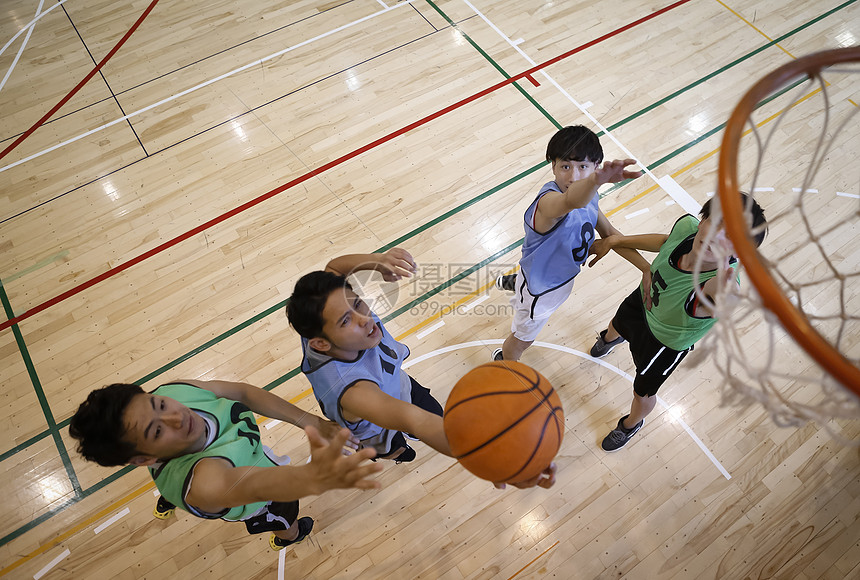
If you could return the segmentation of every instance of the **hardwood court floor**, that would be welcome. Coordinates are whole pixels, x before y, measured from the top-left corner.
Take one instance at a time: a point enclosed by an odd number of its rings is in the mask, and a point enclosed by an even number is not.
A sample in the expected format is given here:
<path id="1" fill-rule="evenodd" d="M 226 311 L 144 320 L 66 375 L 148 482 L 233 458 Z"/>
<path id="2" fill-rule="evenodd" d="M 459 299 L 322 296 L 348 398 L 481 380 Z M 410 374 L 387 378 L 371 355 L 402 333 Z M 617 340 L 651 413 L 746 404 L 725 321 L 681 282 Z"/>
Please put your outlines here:
<path id="1" fill-rule="evenodd" d="M 332 492 L 303 501 L 303 511 L 317 520 L 312 536 L 296 548 L 273 554 L 264 535 L 249 538 L 243 526 L 197 520 L 184 513 L 166 522 L 152 519 L 153 486 L 144 470 L 104 469 L 80 460 L 67 433 L 68 418 L 91 389 L 113 382 L 137 382 L 148 389 L 177 378 L 242 380 L 265 387 L 313 413 L 319 411 L 298 368 L 299 342 L 282 311 L 296 278 L 340 254 L 403 246 L 415 255 L 420 272 L 376 308 L 390 331 L 412 348 L 411 374 L 444 400 L 457 377 L 486 360 L 510 328 L 507 297 L 490 286 L 495 274 L 515 266 L 523 234 L 522 213 L 551 173 L 542 160 L 547 141 L 559 126 L 582 123 L 602 132 L 606 158 L 635 157 L 650 173 L 623 187 L 605 188 L 602 209 L 623 232 L 666 232 L 686 209 L 654 181 L 669 175 L 700 205 L 714 190 L 722 124 L 752 81 L 797 55 L 858 43 L 860 3 L 849 1 L 683 0 L 679 2 L 488 0 L 303 0 L 282 3 L 71 0 L 44 4 L 14 0 L 0 7 L 0 41 L 11 40 L 0 56 L 0 71 L 11 71 L 0 89 L 0 293 L 6 317 L 0 327 L 0 403 L 0 491 L 6 496 L 0 544 L 0 575 L 16 578 L 677 578 L 860 578 L 860 457 L 856 448 L 834 441 L 820 425 L 778 429 L 760 407 L 723 407 L 713 361 L 682 366 L 659 393 L 664 402 L 625 450 L 605 455 L 598 443 L 629 406 L 631 359 L 623 344 L 599 365 L 582 355 L 638 280 L 637 272 L 615 255 L 579 275 L 574 293 L 523 359 L 551 380 L 564 402 L 567 428 L 554 489 L 499 492 L 420 443 L 415 463 L 385 466 L 380 492 Z M 833 152 L 832 167 L 815 186 L 831 200 L 821 211 L 844 211 L 835 190 L 856 194 L 857 180 L 840 180 L 839 169 L 857 166 L 856 146 Z M 297 462 L 306 461 L 308 445 L 299 429 L 262 420 L 265 442 Z M 860 101 L 856 80 L 838 79 L 833 108 L 841 114 Z M 34 132 L 26 133 L 105 58 L 104 66 Z M 853 420 L 833 425 L 847 439 L 858 439 L 860 424 Z M 791 244 L 791 226 L 773 232 L 767 244 Z M 814 398 L 799 381 L 788 386 L 793 397 Z M 775 191 L 796 185 L 773 170 Z M 139 25 L 118 50 L 111 51 L 142 16 Z"/>

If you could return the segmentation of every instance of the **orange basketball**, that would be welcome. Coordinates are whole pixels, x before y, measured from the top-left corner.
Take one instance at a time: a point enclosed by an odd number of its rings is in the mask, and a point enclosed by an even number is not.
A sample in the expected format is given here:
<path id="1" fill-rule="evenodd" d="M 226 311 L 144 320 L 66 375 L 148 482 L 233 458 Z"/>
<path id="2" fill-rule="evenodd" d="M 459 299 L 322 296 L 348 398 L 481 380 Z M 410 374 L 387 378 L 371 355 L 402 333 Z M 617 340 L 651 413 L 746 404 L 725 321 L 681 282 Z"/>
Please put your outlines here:
<path id="1" fill-rule="evenodd" d="M 466 469 L 478 477 L 491 481 L 516 483 L 534 478 L 549 465 L 557 453 L 563 439 L 564 417 L 560 399 L 547 379 L 535 370 L 520 362 L 498 361 L 479 366 L 471 370 L 457 382 L 447 400 L 443 418 L 444 429 L 453 454 Z"/>

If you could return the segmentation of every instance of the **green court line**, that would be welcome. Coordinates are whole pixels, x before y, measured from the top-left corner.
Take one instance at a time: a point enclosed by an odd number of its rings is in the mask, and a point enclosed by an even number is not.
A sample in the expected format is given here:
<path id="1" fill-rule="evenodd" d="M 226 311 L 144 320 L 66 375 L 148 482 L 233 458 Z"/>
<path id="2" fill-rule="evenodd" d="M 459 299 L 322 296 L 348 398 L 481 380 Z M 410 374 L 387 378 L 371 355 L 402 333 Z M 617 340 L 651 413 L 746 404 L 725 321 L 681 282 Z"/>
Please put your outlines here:
<path id="1" fill-rule="evenodd" d="M 32 360 L 18 324 L 12 324 L 11 329 L 31 381 L 48 427 L 47 431 L 51 434 L 70 481 L 76 497 L 80 496 L 82 490 L 60 434 Z M 11 305 L 4 287 L 2 280 L 0 280 L 0 301 L 9 320 L 14 317 Z"/>
<path id="2" fill-rule="evenodd" d="M 510 75 L 459 27 L 459 25 L 452 20 L 440 9 L 436 5 L 432 0 L 425 0 L 448 24 L 459 32 L 469 43 L 480 54 L 495 68 L 503 75 L 505 79 L 511 79 Z M 511 84 L 530 102 L 558 129 L 562 129 L 562 125 L 557 122 L 535 99 L 516 82 Z"/>
<path id="3" fill-rule="evenodd" d="M 612 125 L 607 127 L 607 131 L 611 131 L 656 108 L 687 91 L 707 81 L 733 67 L 749 59 L 763 51 L 792 36 L 832 14 L 856 2 L 858 0 L 848 0 L 842 4 L 822 14 L 810 21 L 767 43 L 760 47 L 728 64 L 676 91 L 650 105 Z"/>
<path id="4" fill-rule="evenodd" d="M 98 489 L 131 471 L 132 468 L 124 468 L 86 490 L 76 492 L 76 498 L 72 498 L 61 506 L 43 514 L 8 535 L 0 540 L 0 547 L 15 538 L 69 506 L 88 496 Z M 285 306 L 287 301 L 282 301 L 238 326 L 233 328 L 177 359 L 145 377 L 141 381 L 148 380 L 209 348 L 216 343 L 230 336 Z M 417 234 L 449 217 L 482 199 L 544 166 L 547 162 L 542 162 L 523 172 L 519 175 L 459 206 L 456 210 L 452 210 L 433 220 L 417 228 L 412 232 L 385 246 L 377 251 L 384 251 L 402 241 Z M 706 78 L 711 78 L 755 54 L 791 36 L 826 17 L 856 2 L 858 0 L 849 0 L 807 23 L 785 34 L 750 53 L 746 58 L 741 58 L 711 74 Z M 50 434 L 54 437 L 56 442 L 58 438 L 58 429 L 68 425 L 69 419 L 57 425 L 55 424 L 46 431 L 33 437 L 27 441 L 0 455 L 0 462 Z M 649 170 L 654 168 L 701 142 L 724 128 L 725 122 L 648 166 Z M 631 116 L 606 129 L 611 130 L 629 121 L 677 96 L 682 92 L 690 89 L 702 83 L 696 82 Z M 263 388 L 269 390 L 298 374 L 300 369 L 296 368 Z M 472 267 L 478 268 L 499 256 L 522 244 L 522 238 L 504 250 Z M 761 102 L 756 106 L 759 107 L 784 93 L 803 81 L 802 80 Z M 65 465 L 67 462 L 70 470 L 71 467 L 67 454 L 60 438 L 57 449 L 62 449 L 61 454 Z M 396 311 L 397 315 L 426 299 L 430 296 L 425 296 Z M 602 197 L 624 185 L 626 182 L 614 185 L 616 186 L 600 195 Z M 449 286 L 463 278 L 459 275 L 450 280 Z M 445 288 L 437 288 L 430 295 L 434 295 Z M 72 485 L 76 485 L 76 490 L 80 490 L 76 477 Z M 492 62 L 491 58 L 481 51 L 486 58 Z M 395 315 L 390 315 L 383 320 L 389 320 Z M 11 307 L 7 310 L 7 316 L 11 311 Z M 497 66 L 500 71 L 505 74 L 501 68 Z M 542 111 L 544 110 L 534 103 Z M 5 299 L 5 292 L 2 293 Z M 466 37 L 465 33 L 460 32 Z M 431 4 L 430 0 L 426 1 Z M 8 303 L 8 299 L 4 306 Z"/>
<path id="5" fill-rule="evenodd" d="M 54 255 L 39 261 L 33 265 L 5 278 L 5 282 L 8 283 L 18 279 L 32 272 L 42 268 L 56 261 L 64 258 L 69 254 L 69 250 L 63 250 Z"/>

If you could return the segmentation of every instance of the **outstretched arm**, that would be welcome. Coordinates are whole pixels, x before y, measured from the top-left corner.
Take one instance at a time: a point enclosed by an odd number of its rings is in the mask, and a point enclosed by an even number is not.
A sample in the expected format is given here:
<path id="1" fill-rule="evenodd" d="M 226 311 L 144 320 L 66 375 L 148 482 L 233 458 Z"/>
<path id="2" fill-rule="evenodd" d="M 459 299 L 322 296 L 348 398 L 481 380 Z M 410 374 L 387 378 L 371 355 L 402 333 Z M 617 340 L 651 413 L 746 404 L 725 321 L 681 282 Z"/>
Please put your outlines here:
<path id="1" fill-rule="evenodd" d="M 260 415 L 289 423 L 303 429 L 309 426 L 316 428 L 324 438 L 331 440 L 342 429 L 336 423 L 327 420 L 300 408 L 270 392 L 246 383 L 223 381 L 205 381 L 187 380 L 182 381 L 213 392 L 220 397 L 240 402 L 246 406 L 252 411 Z"/>
<path id="2" fill-rule="evenodd" d="M 347 276 L 355 272 L 363 270 L 373 270 L 381 273 L 384 280 L 390 282 L 399 280 L 404 277 L 411 277 L 416 269 L 416 265 L 410 253 L 400 248 L 393 248 L 384 253 L 362 254 L 353 254 L 345 255 L 332 259 L 326 266 L 326 270 L 343 276 Z"/>
<path id="3" fill-rule="evenodd" d="M 343 428 L 328 444 L 313 427 L 307 427 L 306 432 L 311 446 L 311 461 L 307 465 L 262 467 L 258 466 L 244 466 L 234 467 L 222 458 L 205 458 L 196 465 L 190 489 L 186 497 L 187 503 L 206 512 L 217 513 L 227 508 L 263 501 L 293 501 L 306 496 L 320 494 L 326 491 L 339 488 L 376 489 L 381 485 L 369 476 L 382 470 L 382 465 L 366 462 L 376 455 L 372 448 L 364 449 L 349 455 L 343 455 L 341 451 L 349 436 L 349 431 Z"/>
<path id="4" fill-rule="evenodd" d="M 628 179 L 635 179 L 642 175 L 642 171 L 628 171 L 627 167 L 636 163 L 633 159 L 605 161 L 602 167 L 598 167 L 589 177 L 572 182 L 564 193 L 549 192 L 542 197 L 537 209 L 537 220 L 554 220 L 575 209 L 585 207 L 597 192 L 598 188 L 605 183 L 615 183 Z M 539 226 L 539 230 L 544 229 Z"/>
<path id="5" fill-rule="evenodd" d="M 611 224 L 602 211 L 599 211 L 596 228 L 602 239 L 612 238 L 614 240 L 608 244 L 613 250 L 644 273 L 650 271 L 650 263 L 636 250 L 641 249 L 647 250 L 649 248 L 641 248 L 627 241 L 629 237 L 624 235 Z M 592 266 L 606 253 L 605 251 L 600 256 L 596 256 L 588 265 Z"/>
<path id="6" fill-rule="evenodd" d="M 417 406 L 395 398 L 384 393 L 376 384 L 369 381 L 358 381 L 341 395 L 341 410 L 346 415 L 367 420 L 386 429 L 396 430 L 410 433 L 443 455 L 453 456 L 444 432 L 442 418 Z"/>

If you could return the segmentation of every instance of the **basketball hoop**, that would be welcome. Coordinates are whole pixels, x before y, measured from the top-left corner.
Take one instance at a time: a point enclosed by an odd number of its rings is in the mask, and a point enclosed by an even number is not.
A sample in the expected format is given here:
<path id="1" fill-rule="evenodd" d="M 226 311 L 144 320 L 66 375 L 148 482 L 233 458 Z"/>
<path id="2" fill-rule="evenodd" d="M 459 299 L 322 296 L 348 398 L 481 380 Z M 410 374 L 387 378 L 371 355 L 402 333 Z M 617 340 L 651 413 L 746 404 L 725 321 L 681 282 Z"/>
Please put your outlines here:
<path id="1" fill-rule="evenodd" d="M 797 425 L 812 419 L 823 424 L 833 418 L 860 418 L 860 206 L 857 151 L 860 140 L 856 114 L 860 108 L 850 97 L 860 75 L 860 46 L 815 53 L 783 65 L 758 81 L 742 98 L 727 123 L 721 149 L 718 182 L 719 202 L 712 212 L 712 219 L 723 222 L 742 268 L 755 290 L 744 284 L 738 296 L 732 284 L 722 284 L 713 306 L 719 322 L 702 345 L 718 354 L 717 365 L 729 387 L 728 400 L 737 395 L 763 403 L 779 425 Z M 745 208 L 738 191 L 746 192 L 765 209 L 771 238 L 757 249 L 750 229 L 749 208 Z M 823 387 L 813 396 L 806 392 L 799 401 L 790 395 L 812 382 Z M 753 139 L 742 139 L 751 132 Z"/>

